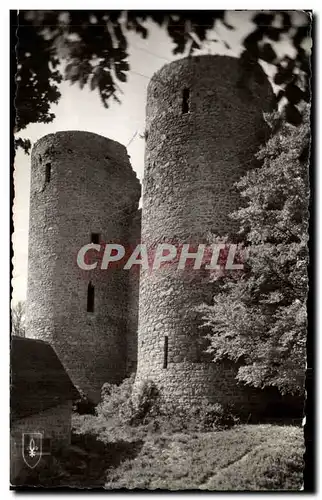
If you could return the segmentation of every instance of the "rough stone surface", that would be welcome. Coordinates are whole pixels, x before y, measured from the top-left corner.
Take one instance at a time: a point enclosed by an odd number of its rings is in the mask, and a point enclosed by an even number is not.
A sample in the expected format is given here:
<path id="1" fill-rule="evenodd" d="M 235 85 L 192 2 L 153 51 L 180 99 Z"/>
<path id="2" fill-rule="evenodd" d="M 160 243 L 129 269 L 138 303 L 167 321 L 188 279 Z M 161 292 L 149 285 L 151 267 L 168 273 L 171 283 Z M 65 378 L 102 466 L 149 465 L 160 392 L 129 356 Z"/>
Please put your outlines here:
<path id="1" fill-rule="evenodd" d="M 128 290 L 128 274 L 117 268 L 101 270 L 99 265 L 94 271 L 84 271 L 77 266 L 76 258 L 81 246 L 91 242 L 91 233 L 100 233 L 100 242 L 127 243 L 132 219 L 137 212 L 140 195 L 140 184 L 131 167 L 125 147 L 116 142 L 88 132 L 70 131 L 47 135 L 37 142 L 32 151 L 29 241 L 28 284 L 27 301 L 28 305 L 27 336 L 47 341 L 53 346 L 74 384 L 96 402 L 99 398 L 101 386 L 107 381 L 114 383 L 120 382 L 126 373 L 126 346 L 129 335 L 127 331 Z M 95 299 L 94 312 L 87 312 L 87 291 L 90 280 L 95 288 Z M 50 180 L 46 179 L 46 172 L 50 168 Z"/>
<path id="2" fill-rule="evenodd" d="M 239 195 L 233 184 L 252 166 L 253 156 L 268 132 L 262 115 L 273 108 L 273 92 L 262 69 L 256 64 L 248 74 L 248 90 L 240 84 L 239 59 L 219 56 L 200 56 L 175 61 L 165 66 L 153 76 L 148 88 L 146 130 L 147 138 L 143 192 L 142 241 L 149 246 L 162 242 L 175 243 L 179 246 L 185 243 L 205 243 L 210 232 L 218 235 L 235 234 L 237 225 L 227 216 L 240 205 Z M 138 366 L 135 389 L 146 377 L 155 380 L 166 398 L 184 405 L 197 404 L 201 397 L 228 403 L 232 396 L 240 397 L 230 369 L 223 369 L 211 364 L 204 353 L 205 344 L 202 338 L 195 306 L 211 300 L 212 293 L 206 272 L 190 270 L 179 271 L 173 266 L 165 266 L 159 270 L 141 270 L 140 283 L 138 343 Z M 168 345 L 167 367 L 163 366 L 166 341 Z"/>
<path id="3" fill-rule="evenodd" d="M 82 271 L 76 264 L 77 253 L 83 245 L 90 242 L 91 233 L 100 233 L 100 241 L 125 244 L 128 257 L 140 240 L 150 248 L 161 242 L 174 243 L 178 248 L 185 243 L 197 244 L 207 242 L 209 233 L 232 236 L 236 233 L 237 225 L 228 215 L 242 203 L 233 184 L 254 165 L 254 154 L 267 135 L 263 113 L 271 110 L 274 102 L 272 90 L 261 67 L 255 64 L 249 72 L 246 86 L 241 84 L 239 60 L 220 56 L 201 56 L 176 61 L 162 68 L 152 79 L 148 87 L 144 189 L 142 218 L 139 210 L 140 184 L 131 168 L 125 148 L 114 141 L 86 132 L 61 132 L 43 137 L 32 150 L 32 165 L 30 210 L 27 336 L 47 341 L 52 345 L 75 385 L 97 402 L 104 382 L 119 383 L 127 375 L 137 369 L 134 396 L 145 379 L 154 380 L 166 401 L 185 407 L 199 403 L 205 398 L 212 402 L 236 405 L 240 413 L 247 414 L 266 407 L 271 399 L 267 392 L 247 388 L 236 383 L 236 367 L 229 363 L 214 364 L 205 353 L 206 346 L 195 307 L 212 299 L 212 288 L 208 281 L 208 271 L 188 269 L 180 271 L 174 266 L 167 265 L 158 270 L 141 270 L 139 284 L 139 267 L 135 266 L 129 271 L 122 271 L 118 265 L 109 270 Z M 90 280 L 95 288 L 95 311 L 87 313 L 87 290 Z"/>
<path id="4" fill-rule="evenodd" d="M 137 367 L 137 340 L 139 295 L 139 281 L 140 271 L 139 266 L 135 265 L 128 271 L 128 302 L 127 325 L 128 323 L 127 332 L 128 333 L 127 340 L 127 359 L 126 374 L 129 375 L 135 372 Z M 131 254 L 137 245 L 140 244 L 141 238 L 141 220 L 142 212 L 140 208 L 134 216 L 130 226 L 129 239 L 129 246 L 127 255 Z"/>

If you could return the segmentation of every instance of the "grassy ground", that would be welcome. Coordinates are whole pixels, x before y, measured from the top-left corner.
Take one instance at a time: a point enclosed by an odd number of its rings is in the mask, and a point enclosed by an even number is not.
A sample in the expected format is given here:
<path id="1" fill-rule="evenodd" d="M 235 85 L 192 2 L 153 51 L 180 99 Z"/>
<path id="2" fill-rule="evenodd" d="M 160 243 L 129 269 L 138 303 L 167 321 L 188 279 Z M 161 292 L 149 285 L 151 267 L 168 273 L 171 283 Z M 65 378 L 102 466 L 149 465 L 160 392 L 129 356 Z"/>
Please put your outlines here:
<path id="1" fill-rule="evenodd" d="M 243 425 L 229 430 L 207 433 L 185 434 L 179 433 L 167 436 L 153 435 L 147 436 L 137 455 L 122 462 L 117 466 L 108 469 L 105 488 L 169 489 L 173 490 L 194 489 L 217 490 L 300 490 L 302 483 L 303 457 L 304 449 L 303 432 L 300 428 L 289 426 L 257 425 Z"/>
<path id="2" fill-rule="evenodd" d="M 78 417 L 80 427 L 74 426 L 75 431 L 82 431 L 73 435 L 72 445 L 56 455 L 51 456 L 49 462 L 44 459 L 43 467 L 32 470 L 27 482 L 24 480 L 23 484 L 50 486 L 50 487 L 67 486 L 79 488 L 134 489 L 157 489 L 180 490 L 195 489 L 217 491 L 300 490 L 302 483 L 304 444 L 303 431 L 300 427 L 271 425 L 239 425 L 227 430 L 207 432 L 156 432 L 152 429 L 125 427 L 116 427 L 110 422 L 105 421 L 105 428 L 99 419 L 94 419 L 95 424 L 94 433 L 89 431 L 84 424 L 84 419 Z M 93 432 L 93 418 L 89 416 L 85 420 Z"/>

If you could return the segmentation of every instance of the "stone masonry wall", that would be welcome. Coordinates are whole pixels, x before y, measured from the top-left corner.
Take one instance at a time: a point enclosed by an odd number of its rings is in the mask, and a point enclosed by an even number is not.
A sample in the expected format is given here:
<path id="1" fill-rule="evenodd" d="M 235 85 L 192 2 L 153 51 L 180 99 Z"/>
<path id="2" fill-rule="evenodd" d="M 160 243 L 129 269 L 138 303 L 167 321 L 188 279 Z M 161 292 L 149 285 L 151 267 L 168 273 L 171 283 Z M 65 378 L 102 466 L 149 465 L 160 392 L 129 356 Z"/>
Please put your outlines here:
<path id="1" fill-rule="evenodd" d="M 37 142 L 32 151 L 29 241 L 27 309 L 27 336 L 47 341 L 53 346 L 74 384 L 80 388 L 94 401 L 98 401 L 102 384 L 108 382 L 117 383 L 124 377 L 126 370 L 128 275 L 117 268 L 101 270 L 99 264 L 94 271 L 84 271 L 77 266 L 76 258 L 81 246 L 91 242 L 91 233 L 99 233 L 99 242 L 119 242 L 126 245 L 130 222 L 137 211 L 140 194 L 140 184 L 130 165 L 125 147 L 116 142 L 92 133 L 75 131 L 70 131 L 47 135 Z M 95 287 L 94 312 L 87 312 L 87 296 L 89 281 Z"/>
<path id="2" fill-rule="evenodd" d="M 248 76 L 247 90 L 240 83 L 239 59 L 220 56 L 199 56 L 171 62 L 154 75 L 148 87 L 146 129 L 147 138 L 143 192 L 142 241 L 150 246 L 162 242 L 175 243 L 179 246 L 185 243 L 199 244 L 207 241 L 208 234 L 229 235 L 236 233 L 236 224 L 227 216 L 240 205 L 240 198 L 233 184 L 252 166 L 253 156 L 268 132 L 262 114 L 272 109 L 273 95 L 271 88 L 260 66 L 254 65 Z M 226 387 L 231 373 L 209 365 L 209 359 L 204 355 L 205 344 L 199 328 L 199 319 L 194 307 L 211 299 L 212 292 L 208 282 L 208 274 L 199 270 L 178 270 L 173 266 L 165 266 L 159 270 L 141 270 L 140 283 L 138 347 L 138 367 L 135 388 L 146 378 L 153 378 L 162 389 L 164 396 L 185 405 L 199 401 L 202 396 L 212 399 L 229 401 L 234 391 Z M 167 366 L 163 367 L 167 350 Z"/>
<path id="3" fill-rule="evenodd" d="M 129 375 L 135 372 L 137 367 L 137 341 L 139 293 L 139 281 L 140 271 L 139 266 L 135 265 L 128 271 L 128 306 L 127 321 L 128 325 L 127 330 L 128 334 L 127 339 L 127 361 L 126 374 Z M 134 216 L 129 229 L 129 240 L 128 238 L 129 245 L 128 254 L 130 254 L 141 241 L 141 210 L 140 208 Z"/>
<path id="4" fill-rule="evenodd" d="M 169 364 L 167 370 L 160 370 L 159 366 L 155 364 L 152 357 L 151 362 L 139 366 L 140 379 L 136 381 L 133 397 L 135 403 L 137 394 L 141 392 L 141 387 L 145 381 L 150 380 L 154 381 L 161 393 L 163 403 L 169 403 L 178 407 L 190 408 L 192 404 L 200 405 L 205 399 L 212 403 L 218 403 L 238 414 L 243 421 L 254 422 L 268 420 L 273 420 L 287 417 L 300 421 L 303 416 L 304 403 L 303 398 L 290 395 L 282 396 L 276 388 L 272 387 L 263 389 L 259 389 L 236 382 L 237 366 L 227 360 L 219 363 L 195 363 L 185 362 Z"/>

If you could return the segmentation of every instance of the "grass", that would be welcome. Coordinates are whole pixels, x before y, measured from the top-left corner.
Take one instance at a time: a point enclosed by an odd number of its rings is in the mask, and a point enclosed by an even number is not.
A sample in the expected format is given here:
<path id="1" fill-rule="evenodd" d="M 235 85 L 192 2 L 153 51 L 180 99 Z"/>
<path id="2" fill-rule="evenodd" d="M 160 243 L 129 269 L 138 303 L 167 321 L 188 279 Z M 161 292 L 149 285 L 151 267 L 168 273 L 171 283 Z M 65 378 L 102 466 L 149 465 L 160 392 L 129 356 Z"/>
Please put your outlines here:
<path id="1" fill-rule="evenodd" d="M 267 490 L 296 491 L 301 489 L 303 481 L 303 468 L 304 440 L 302 428 L 290 425 L 238 425 L 226 430 L 214 430 L 210 432 L 188 429 L 178 431 L 174 421 L 169 432 L 167 426 L 158 431 L 148 424 L 135 427 L 127 425 L 115 415 L 108 419 L 101 414 L 97 416 L 83 415 L 74 415 L 73 422 L 74 431 L 82 436 L 95 437 L 108 448 L 122 442 L 122 455 L 115 461 L 105 460 L 104 482 L 100 479 L 105 488 L 114 490 L 122 488 L 133 489 L 193 490 L 224 491 L 263 491 Z"/>
<path id="2" fill-rule="evenodd" d="M 87 440 L 91 443 L 87 448 L 89 453 L 86 469 L 80 469 L 76 482 L 82 481 L 82 474 L 95 483 L 103 486 L 107 489 L 191 490 L 226 491 L 300 490 L 303 482 L 303 468 L 304 440 L 302 428 L 291 425 L 236 425 L 236 419 L 229 412 L 215 405 L 204 404 L 194 407 L 184 414 L 175 408 L 159 406 L 152 385 L 148 383 L 142 388 L 138 410 L 145 409 L 144 415 L 137 419 L 137 414 L 130 403 L 133 379 L 128 378 L 119 386 L 107 386 L 100 405 L 96 409 L 96 415 L 82 415 L 75 413 L 73 419 L 74 439 Z M 96 447 L 95 443 L 104 447 L 99 452 L 101 463 L 99 473 L 94 478 L 90 473 L 97 468 L 90 465 L 95 458 L 91 456 Z"/>
<path id="3" fill-rule="evenodd" d="M 112 423 L 94 418 L 96 427 L 93 428 L 93 417 L 89 416 L 85 419 L 78 416 L 74 425 L 81 425 L 81 433 L 73 434 L 72 445 L 58 454 L 50 457 L 50 462 L 44 463 L 43 469 L 33 470 L 25 485 L 62 486 L 81 488 L 93 488 L 97 487 L 115 490 L 122 488 L 130 489 L 167 490 L 245 491 L 283 490 L 288 491 L 300 490 L 303 482 L 303 462 L 304 446 L 303 429 L 293 426 L 261 425 L 239 425 L 227 430 L 204 432 L 189 432 L 159 433 L 147 428 L 116 428 Z M 87 432 L 84 421 L 93 432 Z"/>
<path id="4" fill-rule="evenodd" d="M 304 461 L 304 442 L 303 429 L 292 425 L 236 425 L 239 421 L 229 410 L 217 405 L 211 405 L 206 401 L 186 411 L 179 410 L 176 406 L 163 405 L 150 380 L 141 389 L 140 397 L 136 407 L 132 404 L 131 397 L 134 375 L 118 386 L 104 384 L 102 391 L 102 400 L 92 414 L 73 413 L 72 422 L 73 432 L 71 445 L 59 450 L 48 457 L 43 457 L 41 464 L 29 472 L 28 478 L 21 478 L 24 485 L 65 486 L 80 488 L 105 488 L 109 490 L 129 489 L 156 490 L 257 491 L 298 491 L 302 488 Z"/>
<path id="5" fill-rule="evenodd" d="M 267 442 L 260 445 L 253 450 L 240 460 L 232 464 L 225 469 L 220 471 L 210 479 L 206 486 L 210 490 L 261 491 L 266 490 L 270 491 L 275 490 L 285 491 L 300 490 L 303 482 L 303 478 L 302 473 L 304 464 L 303 459 L 304 448 L 300 446 L 297 439 L 287 437 L 284 442 L 280 441 L 276 443 Z"/>
<path id="6" fill-rule="evenodd" d="M 205 433 L 161 435 L 151 434 L 147 436 L 136 457 L 126 459 L 117 466 L 108 470 L 105 487 L 109 489 L 125 488 L 182 490 L 189 489 L 250 491 L 267 490 L 299 490 L 302 485 L 304 442 L 302 429 L 289 426 L 257 425 L 242 425 L 229 430 Z"/>

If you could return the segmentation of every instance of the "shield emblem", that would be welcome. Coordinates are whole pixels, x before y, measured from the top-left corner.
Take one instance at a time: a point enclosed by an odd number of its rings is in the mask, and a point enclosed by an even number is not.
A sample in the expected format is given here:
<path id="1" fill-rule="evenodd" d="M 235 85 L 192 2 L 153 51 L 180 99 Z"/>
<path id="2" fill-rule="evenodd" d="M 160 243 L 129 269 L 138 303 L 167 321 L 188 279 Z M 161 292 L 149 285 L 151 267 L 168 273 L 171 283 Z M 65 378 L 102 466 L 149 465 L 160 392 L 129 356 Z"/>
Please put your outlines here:
<path id="1" fill-rule="evenodd" d="M 43 437 L 42 433 L 38 432 L 31 432 L 27 433 L 22 433 L 22 454 L 24 461 L 28 467 L 32 468 L 36 467 L 40 460 L 42 455 L 42 443 Z"/>

